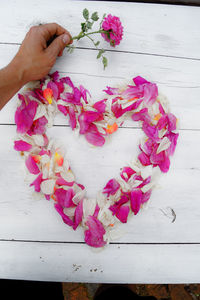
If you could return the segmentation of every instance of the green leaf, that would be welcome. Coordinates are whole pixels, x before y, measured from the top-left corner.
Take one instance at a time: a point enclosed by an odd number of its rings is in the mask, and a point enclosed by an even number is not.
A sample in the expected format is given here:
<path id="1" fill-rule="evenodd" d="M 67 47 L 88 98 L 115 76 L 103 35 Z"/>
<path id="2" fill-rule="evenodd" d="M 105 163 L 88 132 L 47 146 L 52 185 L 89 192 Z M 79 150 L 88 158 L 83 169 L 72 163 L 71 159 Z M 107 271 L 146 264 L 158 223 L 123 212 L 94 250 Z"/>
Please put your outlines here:
<path id="1" fill-rule="evenodd" d="M 87 21 L 89 18 L 89 12 L 87 8 L 86 7 L 83 11 L 83 16 Z"/>
<path id="2" fill-rule="evenodd" d="M 93 24 L 93 23 L 88 21 L 86 25 L 88 29 L 91 29 Z"/>
<path id="3" fill-rule="evenodd" d="M 83 32 L 87 31 L 86 23 L 81 23 L 81 28 Z"/>
<path id="4" fill-rule="evenodd" d="M 97 21 L 99 19 L 98 14 L 97 12 L 94 12 L 91 17 L 91 18 L 93 21 Z"/>
<path id="5" fill-rule="evenodd" d="M 95 44 L 96 48 L 100 43 L 100 41 L 97 41 Z"/>
<path id="6" fill-rule="evenodd" d="M 103 56 L 102 60 L 104 67 L 104 71 L 107 66 L 108 64 L 108 61 L 106 57 L 104 56 Z"/>
<path id="7" fill-rule="evenodd" d="M 97 54 L 97 59 L 99 59 L 105 51 L 104 49 L 100 49 L 98 55 Z"/>

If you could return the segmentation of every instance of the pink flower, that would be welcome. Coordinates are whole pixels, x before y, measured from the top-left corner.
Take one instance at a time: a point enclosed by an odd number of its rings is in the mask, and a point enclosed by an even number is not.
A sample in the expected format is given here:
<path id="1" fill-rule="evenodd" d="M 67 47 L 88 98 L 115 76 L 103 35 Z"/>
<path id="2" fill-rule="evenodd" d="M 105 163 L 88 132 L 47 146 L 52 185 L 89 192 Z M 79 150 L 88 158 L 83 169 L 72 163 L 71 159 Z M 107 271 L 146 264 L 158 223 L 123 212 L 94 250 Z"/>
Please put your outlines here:
<path id="1" fill-rule="evenodd" d="M 103 236 L 106 232 L 101 222 L 93 216 L 89 216 L 86 223 L 89 229 L 85 231 L 85 242 L 90 246 L 98 248 L 98 247 L 102 247 L 107 243 L 103 240 Z"/>
<path id="2" fill-rule="evenodd" d="M 32 147 L 32 145 L 24 141 L 20 140 L 16 141 L 14 141 L 14 149 L 17 151 L 29 151 Z"/>
<path id="3" fill-rule="evenodd" d="M 112 195 L 114 195 L 120 187 L 120 185 L 117 181 L 116 179 L 113 179 L 109 180 L 104 188 L 103 193 L 107 193 L 107 196 Z"/>
<path id="4" fill-rule="evenodd" d="M 102 29 L 107 32 L 101 34 L 104 39 L 108 42 L 109 42 L 111 46 L 116 47 L 114 46 L 119 45 L 123 35 L 123 28 L 121 22 L 119 18 L 110 14 L 108 16 L 104 18 L 104 20 L 102 24 Z"/>

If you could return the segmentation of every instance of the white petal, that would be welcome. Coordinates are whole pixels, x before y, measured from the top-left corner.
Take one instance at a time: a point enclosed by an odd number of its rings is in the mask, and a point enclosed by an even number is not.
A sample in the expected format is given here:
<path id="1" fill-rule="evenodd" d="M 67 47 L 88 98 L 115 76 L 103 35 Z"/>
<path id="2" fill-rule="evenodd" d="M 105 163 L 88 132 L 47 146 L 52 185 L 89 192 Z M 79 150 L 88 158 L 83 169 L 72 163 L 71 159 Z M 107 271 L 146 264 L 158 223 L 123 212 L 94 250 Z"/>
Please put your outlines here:
<path id="1" fill-rule="evenodd" d="M 163 151 L 167 149 L 168 149 L 171 144 L 171 141 L 166 137 L 164 137 L 159 145 L 159 146 L 156 153 L 158 154 Z"/>
<path id="2" fill-rule="evenodd" d="M 44 146 L 44 137 L 42 135 L 36 134 L 38 135 L 32 135 L 32 137 L 36 145 L 40 146 Z"/>
<path id="3" fill-rule="evenodd" d="M 36 120 L 46 115 L 46 110 L 45 105 L 39 105 L 37 109 L 37 111 L 35 115 L 34 120 Z"/>
<path id="4" fill-rule="evenodd" d="M 74 216 L 76 207 L 71 207 L 69 208 L 64 208 L 63 212 L 65 212 L 63 213 L 70 217 Z"/>
<path id="5" fill-rule="evenodd" d="M 45 154 L 41 156 L 41 158 L 40 162 L 43 164 L 45 164 L 49 162 L 50 160 L 50 159 L 49 155 Z"/>
<path id="6" fill-rule="evenodd" d="M 49 195 L 53 193 L 55 184 L 55 180 L 53 179 L 48 179 L 50 180 L 46 180 L 42 182 L 40 188 L 41 186 L 41 191 L 45 194 Z"/>
<path id="7" fill-rule="evenodd" d="M 68 182 L 73 182 L 75 179 L 74 175 L 71 170 L 66 171 L 68 172 L 61 172 L 61 174 L 60 174 L 62 178 Z"/>
<path id="8" fill-rule="evenodd" d="M 141 176 L 144 180 L 150 176 L 152 175 L 153 168 L 152 165 L 151 165 L 144 167 L 141 171 Z"/>
<path id="9" fill-rule="evenodd" d="M 78 205 L 78 204 L 81 200 L 82 199 L 84 198 L 85 194 L 85 190 L 81 190 L 79 193 L 75 194 L 73 198 L 72 199 L 73 203 L 77 205 Z"/>

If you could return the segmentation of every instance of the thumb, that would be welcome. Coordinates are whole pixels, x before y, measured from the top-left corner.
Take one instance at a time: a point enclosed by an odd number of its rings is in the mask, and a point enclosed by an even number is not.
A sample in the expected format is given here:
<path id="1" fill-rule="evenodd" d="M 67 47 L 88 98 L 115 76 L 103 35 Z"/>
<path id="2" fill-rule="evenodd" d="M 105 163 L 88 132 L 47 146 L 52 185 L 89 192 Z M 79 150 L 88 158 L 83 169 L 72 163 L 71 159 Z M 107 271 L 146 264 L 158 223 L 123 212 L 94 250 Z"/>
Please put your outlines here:
<path id="1" fill-rule="evenodd" d="M 71 42 L 71 38 L 68 33 L 67 35 L 66 33 L 64 34 L 63 34 L 54 39 L 50 45 L 46 48 L 46 52 L 51 54 L 51 56 L 53 56 L 57 57 L 58 55 L 65 47 L 67 45 Z"/>

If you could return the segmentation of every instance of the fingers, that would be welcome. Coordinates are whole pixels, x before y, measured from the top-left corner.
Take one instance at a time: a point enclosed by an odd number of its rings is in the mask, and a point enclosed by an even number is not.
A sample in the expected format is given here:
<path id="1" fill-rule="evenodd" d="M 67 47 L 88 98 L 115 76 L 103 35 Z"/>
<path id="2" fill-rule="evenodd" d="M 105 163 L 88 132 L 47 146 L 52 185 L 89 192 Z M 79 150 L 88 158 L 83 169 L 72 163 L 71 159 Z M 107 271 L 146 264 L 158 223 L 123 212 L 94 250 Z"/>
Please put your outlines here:
<path id="1" fill-rule="evenodd" d="M 70 44 L 71 42 L 71 36 L 67 33 L 63 33 L 65 34 L 62 34 L 58 37 L 54 39 L 52 43 L 45 49 L 45 52 L 49 54 L 51 57 L 55 57 L 56 58 L 59 54 L 59 56 L 62 55 L 62 52 L 66 45 Z"/>
<path id="2" fill-rule="evenodd" d="M 71 37 L 70 33 L 64 28 L 56 23 L 47 23 L 49 24 L 44 24 L 39 26 L 40 30 L 42 34 L 46 40 L 47 41 L 53 36 L 55 36 L 53 35 L 59 36 L 63 34 L 67 34 Z"/>

